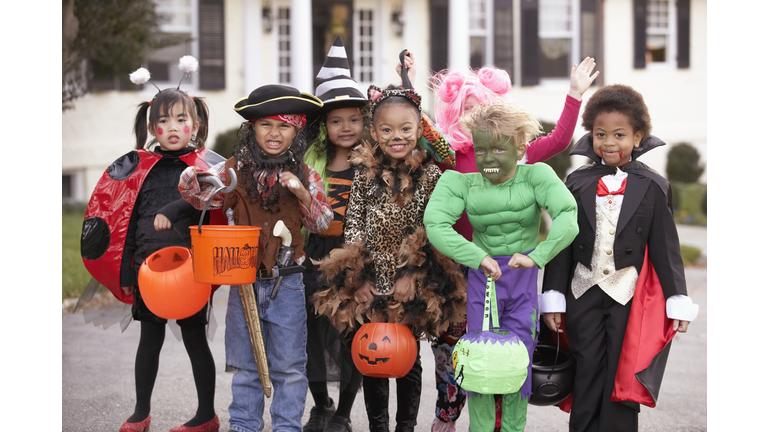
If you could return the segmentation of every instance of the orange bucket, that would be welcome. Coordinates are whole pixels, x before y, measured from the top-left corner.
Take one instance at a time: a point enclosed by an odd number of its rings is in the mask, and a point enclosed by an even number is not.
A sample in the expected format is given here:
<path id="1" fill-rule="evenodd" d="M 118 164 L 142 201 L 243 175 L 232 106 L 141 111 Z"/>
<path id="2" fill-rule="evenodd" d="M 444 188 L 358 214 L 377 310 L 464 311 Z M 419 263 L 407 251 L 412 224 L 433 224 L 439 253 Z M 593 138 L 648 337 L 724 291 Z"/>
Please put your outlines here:
<path id="1" fill-rule="evenodd" d="M 234 285 L 249 284 L 255 282 L 257 270 L 256 266 L 260 228 L 248 226 L 220 225 L 190 226 L 194 274 L 195 282 L 217 285 Z"/>
<path id="2" fill-rule="evenodd" d="M 139 270 L 138 281 L 142 297 L 149 310 L 159 317 L 167 319 L 182 319 L 192 316 L 203 308 L 211 295 L 211 285 L 206 283 L 198 283 L 194 281 L 192 258 L 188 248 L 173 246 L 161 249 L 153 253 L 145 259 Z"/>

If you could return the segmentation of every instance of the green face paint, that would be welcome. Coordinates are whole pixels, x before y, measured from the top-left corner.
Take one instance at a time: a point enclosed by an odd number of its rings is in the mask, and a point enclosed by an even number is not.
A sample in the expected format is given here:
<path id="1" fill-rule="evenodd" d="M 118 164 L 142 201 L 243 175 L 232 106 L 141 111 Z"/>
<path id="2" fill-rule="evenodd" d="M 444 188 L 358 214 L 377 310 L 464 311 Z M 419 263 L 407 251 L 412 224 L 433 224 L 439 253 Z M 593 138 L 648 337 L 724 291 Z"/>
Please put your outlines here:
<path id="1" fill-rule="evenodd" d="M 513 177 L 515 173 L 518 160 L 523 156 L 518 152 L 513 139 L 504 135 L 500 135 L 495 142 L 493 136 L 490 132 L 482 130 L 473 130 L 472 134 L 477 168 L 480 173 L 492 183 L 497 185 L 505 182 Z"/>

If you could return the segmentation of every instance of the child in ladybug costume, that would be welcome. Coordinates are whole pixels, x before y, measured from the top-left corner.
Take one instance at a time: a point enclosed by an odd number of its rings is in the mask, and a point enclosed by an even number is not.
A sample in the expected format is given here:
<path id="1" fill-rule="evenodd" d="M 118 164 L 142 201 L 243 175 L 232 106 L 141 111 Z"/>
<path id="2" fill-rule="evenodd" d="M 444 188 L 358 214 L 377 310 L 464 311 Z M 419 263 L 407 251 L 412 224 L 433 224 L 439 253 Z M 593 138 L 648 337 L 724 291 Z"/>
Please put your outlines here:
<path id="1" fill-rule="evenodd" d="M 201 212 L 183 200 L 178 190 L 178 177 L 189 166 L 206 167 L 224 159 L 204 149 L 208 128 L 208 111 L 204 100 L 190 96 L 182 90 L 169 88 L 158 92 L 151 101 L 140 103 L 134 123 L 136 149 L 117 159 L 105 172 L 94 191 L 86 212 L 81 243 L 81 252 L 86 268 L 97 281 L 109 289 L 120 301 L 132 305 L 132 318 L 141 322 L 141 332 L 135 365 L 136 405 L 133 413 L 120 428 L 120 432 L 142 432 L 150 428 L 150 401 L 157 373 L 160 353 L 164 340 L 167 320 L 154 314 L 143 301 L 138 279 L 138 272 L 144 260 L 154 252 L 169 246 L 190 247 L 189 226 L 198 224 Z M 207 304 L 189 318 L 177 320 L 192 367 L 198 398 L 198 408 L 195 416 L 183 425 L 171 430 L 175 432 L 198 432 L 219 431 L 219 420 L 214 410 L 215 364 L 205 336 L 209 308 Z M 197 70 L 197 61 L 188 55 L 181 59 L 180 68 L 184 74 Z M 130 75 L 133 83 L 144 84 L 149 78 L 149 72 L 142 68 Z M 153 138 L 147 143 L 148 133 Z"/>

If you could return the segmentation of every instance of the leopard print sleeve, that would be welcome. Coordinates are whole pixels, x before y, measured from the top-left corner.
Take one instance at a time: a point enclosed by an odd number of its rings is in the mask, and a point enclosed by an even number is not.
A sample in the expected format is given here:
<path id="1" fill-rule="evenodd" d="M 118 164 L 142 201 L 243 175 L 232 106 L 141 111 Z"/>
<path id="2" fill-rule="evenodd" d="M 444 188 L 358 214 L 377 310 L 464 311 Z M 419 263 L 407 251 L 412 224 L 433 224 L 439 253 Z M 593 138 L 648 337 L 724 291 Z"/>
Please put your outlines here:
<path id="1" fill-rule="evenodd" d="M 442 173 L 437 165 L 431 164 L 427 166 L 425 174 L 426 181 L 425 184 L 425 194 L 427 201 L 431 196 Z"/>

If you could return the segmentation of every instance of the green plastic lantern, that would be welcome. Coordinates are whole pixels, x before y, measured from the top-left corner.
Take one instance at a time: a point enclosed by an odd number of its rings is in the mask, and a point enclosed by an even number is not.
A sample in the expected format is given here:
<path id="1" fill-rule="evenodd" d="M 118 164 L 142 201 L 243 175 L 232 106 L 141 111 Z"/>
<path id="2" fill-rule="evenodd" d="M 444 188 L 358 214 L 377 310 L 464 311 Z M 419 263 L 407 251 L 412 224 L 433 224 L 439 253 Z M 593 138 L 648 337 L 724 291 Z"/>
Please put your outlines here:
<path id="1" fill-rule="evenodd" d="M 495 283 L 489 276 L 486 291 L 486 303 L 492 311 L 484 315 L 483 330 L 462 336 L 455 346 L 452 355 L 456 383 L 464 390 L 482 394 L 507 394 L 519 391 L 527 377 L 530 358 L 527 348 L 518 336 L 509 331 L 501 329 L 489 329 L 489 314 L 494 319 L 494 327 L 498 327 L 498 317 L 495 294 Z"/>

